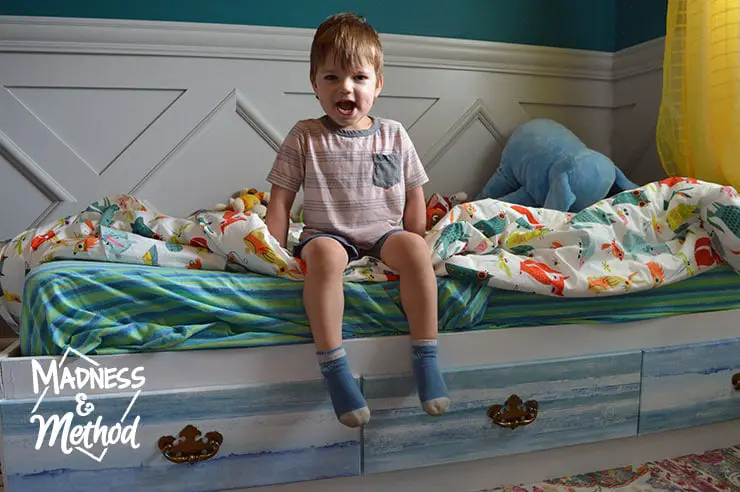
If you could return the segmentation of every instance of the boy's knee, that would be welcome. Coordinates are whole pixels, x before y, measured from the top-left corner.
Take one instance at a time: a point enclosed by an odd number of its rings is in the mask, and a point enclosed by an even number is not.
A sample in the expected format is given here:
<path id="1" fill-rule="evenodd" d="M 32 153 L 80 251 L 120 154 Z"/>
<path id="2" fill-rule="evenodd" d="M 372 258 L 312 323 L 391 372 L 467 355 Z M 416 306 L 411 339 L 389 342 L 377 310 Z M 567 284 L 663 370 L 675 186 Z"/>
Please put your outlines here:
<path id="1" fill-rule="evenodd" d="M 428 256 L 429 248 L 425 240 L 417 234 L 405 231 L 397 235 L 402 242 L 402 248 L 408 255 L 413 257 L 418 256 Z"/>
<path id="2" fill-rule="evenodd" d="M 346 249 L 337 240 L 327 237 L 317 237 L 306 244 L 301 255 L 306 264 L 309 273 L 317 269 L 329 273 L 342 273 L 346 269 L 348 262 L 348 255 Z"/>
<path id="3" fill-rule="evenodd" d="M 384 256 L 393 256 L 396 262 L 402 262 L 402 265 L 416 265 L 420 263 L 426 263 L 431 261 L 430 250 L 424 238 L 416 234 L 407 231 L 403 231 L 390 237 L 386 242 L 383 253 Z"/>

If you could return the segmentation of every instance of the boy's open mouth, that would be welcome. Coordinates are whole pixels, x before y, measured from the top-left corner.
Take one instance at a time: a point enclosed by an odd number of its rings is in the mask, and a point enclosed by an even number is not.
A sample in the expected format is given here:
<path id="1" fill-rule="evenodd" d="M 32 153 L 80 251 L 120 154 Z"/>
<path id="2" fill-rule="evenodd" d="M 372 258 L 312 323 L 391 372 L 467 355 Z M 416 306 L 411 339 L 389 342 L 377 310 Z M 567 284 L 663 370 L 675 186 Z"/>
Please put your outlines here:
<path id="1" fill-rule="evenodd" d="M 337 103 L 336 106 L 338 111 L 342 114 L 347 116 L 351 115 L 356 107 L 354 101 L 345 100 Z"/>

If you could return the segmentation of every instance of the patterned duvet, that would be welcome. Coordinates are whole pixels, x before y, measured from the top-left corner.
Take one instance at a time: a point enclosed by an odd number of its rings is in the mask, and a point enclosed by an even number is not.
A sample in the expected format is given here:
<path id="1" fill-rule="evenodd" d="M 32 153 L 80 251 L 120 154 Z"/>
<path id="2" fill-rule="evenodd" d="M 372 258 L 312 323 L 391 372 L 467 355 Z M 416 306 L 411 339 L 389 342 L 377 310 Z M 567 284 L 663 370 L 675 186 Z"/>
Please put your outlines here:
<path id="1" fill-rule="evenodd" d="M 575 214 L 543 209 L 523 207 L 491 199 L 470 202 L 454 207 L 425 237 L 439 279 L 459 280 L 473 290 L 483 286 L 556 298 L 595 298 L 601 301 L 612 296 L 640 294 L 682 282 L 726 264 L 736 272 L 740 269 L 740 198 L 734 188 L 687 178 L 670 178 L 615 195 Z M 198 211 L 185 218 L 166 216 L 131 195 L 114 195 L 92 203 L 80 213 L 31 229 L 0 245 L 0 315 L 17 329 L 30 296 L 26 296 L 27 276 L 40 265 L 59 260 L 96 261 L 108 264 L 148 265 L 159 269 L 170 268 L 168 276 L 186 275 L 189 270 L 208 270 L 271 278 L 299 293 L 305 265 L 277 243 L 259 217 L 249 213 Z M 350 264 L 345 273 L 345 282 L 361 284 L 363 289 L 392 290 L 397 274 L 375 259 L 363 258 Z M 372 313 L 385 316 L 376 322 L 393 326 L 396 320 L 388 313 Z"/>

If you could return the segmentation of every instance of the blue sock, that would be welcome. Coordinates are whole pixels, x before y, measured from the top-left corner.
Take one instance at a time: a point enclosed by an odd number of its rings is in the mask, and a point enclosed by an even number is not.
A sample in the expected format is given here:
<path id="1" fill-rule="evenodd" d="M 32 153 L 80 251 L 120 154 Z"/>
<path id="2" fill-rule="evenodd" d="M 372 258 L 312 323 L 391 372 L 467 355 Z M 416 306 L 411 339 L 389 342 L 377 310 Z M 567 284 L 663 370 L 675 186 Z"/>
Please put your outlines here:
<path id="1" fill-rule="evenodd" d="M 440 416 L 446 412 L 450 403 L 447 388 L 437 363 L 437 340 L 412 340 L 413 366 L 420 400 L 425 411 L 431 416 Z"/>
<path id="2" fill-rule="evenodd" d="M 335 412 L 340 422 L 349 427 L 358 427 L 367 424 L 370 418 L 370 413 L 365 400 L 357 383 L 352 376 L 344 348 L 340 347 L 326 352 L 317 352 L 321 372 L 327 384 Z"/>

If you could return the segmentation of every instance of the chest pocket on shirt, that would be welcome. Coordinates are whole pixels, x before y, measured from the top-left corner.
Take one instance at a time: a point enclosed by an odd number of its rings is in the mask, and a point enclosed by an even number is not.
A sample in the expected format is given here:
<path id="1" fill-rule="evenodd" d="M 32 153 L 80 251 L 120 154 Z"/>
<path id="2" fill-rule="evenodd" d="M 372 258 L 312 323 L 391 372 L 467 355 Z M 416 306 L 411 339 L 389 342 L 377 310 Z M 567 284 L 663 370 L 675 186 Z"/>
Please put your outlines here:
<path id="1" fill-rule="evenodd" d="M 401 180 L 402 167 L 401 164 L 401 153 L 375 153 L 373 156 L 373 185 L 386 189 L 398 184 Z"/>

